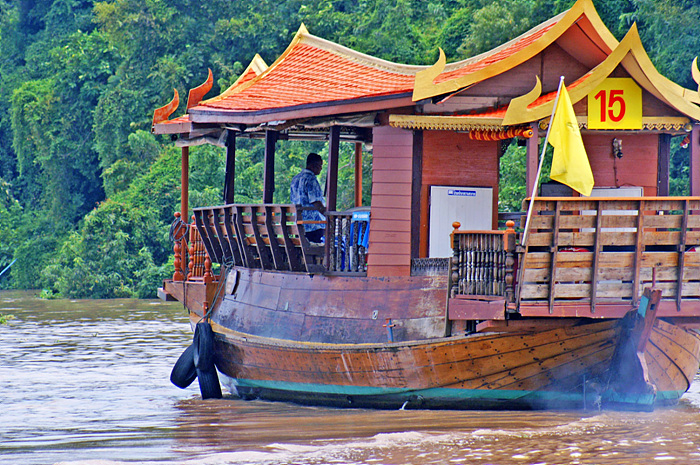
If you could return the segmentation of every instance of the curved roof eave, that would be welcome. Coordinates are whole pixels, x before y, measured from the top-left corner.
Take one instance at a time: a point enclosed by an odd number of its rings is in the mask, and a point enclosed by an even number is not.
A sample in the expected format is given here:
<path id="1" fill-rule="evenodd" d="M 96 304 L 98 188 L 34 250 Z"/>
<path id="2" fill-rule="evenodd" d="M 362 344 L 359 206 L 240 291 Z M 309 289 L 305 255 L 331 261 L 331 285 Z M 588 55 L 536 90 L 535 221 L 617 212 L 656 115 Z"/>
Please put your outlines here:
<path id="1" fill-rule="evenodd" d="M 685 98 L 678 88 L 683 89 L 660 74 L 652 64 L 642 44 L 636 25 L 635 23 L 614 51 L 610 54 L 606 60 L 567 87 L 572 104 L 584 98 L 609 76 L 618 65 L 622 65 L 639 84 L 666 104 L 689 117 L 700 121 L 700 108 L 691 101 Z M 545 118 L 551 115 L 554 103 L 554 92 L 540 98 L 541 86 L 538 78 L 534 89 L 529 93 L 511 100 L 503 120 L 503 125 L 514 125 L 523 124 Z M 538 99 L 541 103 L 533 106 Z"/>
<path id="2" fill-rule="evenodd" d="M 237 124 L 259 124 L 272 121 L 328 116 L 359 112 L 374 111 L 410 106 L 413 104 L 410 92 L 405 93 L 376 96 L 339 101 L 321 102 L 294 106 L 260 110 L 223 110 L 204 107 L 194 107 L 188 112 L 194 123 Z"/>
<path id="3" fill-rule="evenodd" d="M 460 90 L 509 70 L 535 56 L 553 43 L 578 21 L 585 16 L 599 36 L 599 45 L 611 51 L 617 46 L 618 42 L 600 18 L 591 0 L 578 0 L 569 10 L 539 25 L 518 37 L 488 52 L 466 60 L 446 65 L 443 52 L 436 64 L 416 75 L 413 99 L 416 101 Z M 504 58 L 468 74 L 453 79 L 435 83 L 443 73 L 453 71 L 465 66 L 471 65 L 492 56 L 497 53 L 506 51 L 510 48 L 514 49 L 513 53 Z M 539 33 L 543 34 L 517 51 L 517 44 Z"/>

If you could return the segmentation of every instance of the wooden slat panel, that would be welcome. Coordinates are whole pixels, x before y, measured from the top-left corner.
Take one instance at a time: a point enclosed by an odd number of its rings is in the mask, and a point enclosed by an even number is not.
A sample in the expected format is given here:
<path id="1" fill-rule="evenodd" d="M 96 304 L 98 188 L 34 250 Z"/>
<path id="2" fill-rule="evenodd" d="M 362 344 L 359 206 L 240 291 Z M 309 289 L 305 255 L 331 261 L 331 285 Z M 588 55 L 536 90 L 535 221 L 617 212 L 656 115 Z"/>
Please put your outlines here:
<path id="1" fill-rule="evenodd" d="M 304 271 L 306 267 L 302 253 L 299 247 L 294 242 L 295 237 L 300 244 L 298 237 L 299 232 L 296 220 L 296 212 L 292 206 L 280 206 L 279 211 L 281 215 L 280 227 L 282 231 L 284 245 L 285 247 L 290 269 L 293 271 Z"/>
<path id="2" fill-rule="evenodd" d="M 617 281 L 613 282 L 609 281 L 598 281 L 597 295 L 599 298 L 622 299 L 627 299 L 632 298 L 633 288 L 633 283 L 629 281 Z M 590 280 L 586 282 L 566 283 L 560 282 L 555 285 L 556 300 L 571 298 L 589 299 L 591 288 Z M 524 283 L 522 287 L 521 294 L 521 299 L 549 299 L 549 285 L 545 283 Z M 677 282 L 673 281 L 657 281 L 654 285 L 655 289 L 662 290 L 664 298 L 668 299 L 676 297 Z M 683 297 L 694 298 L 700 297 L 700 283 L 696 281 L 684 282 L 682 293 Z"/>
<path id="3" fill-rule="evenodd" d="M 378 171 L 374 170 L 372 174 L 372 179 L 373 187 L 375 183 L 385 184 L 389 184 L 394 185 L 399 183 L 410 184 L 413 175 L 412 171 L 402 170 L 404 171 L 392 171 L 388 170 L 382 171 Z"/>
<path id="4" fill-rule="evenodd" d="M 408 220 L 391 220 L 387 219 L 385 220 L 379 220 L 373 221 L 371 227 L 374 231 L 379 232 L 381 231 L 386 232 L 405 231 L 407 226 Z"/>
<path id="5" fill-rule="evenodd" d="M 410 195 L 408 196 L 397 195 L 375 194 L 373 192 L 372 199 L 372 214 L 375 215 L 375 206 L 380 207 L 389 205 L 394 208 L 398 208 L 410 210 L 411 206 L 411 199 Z"/>
<path id="6" fill-rule="evenodd" d="M 411 196 L 411 187 L 409 184 L 401 183 L 388 183 L 381 183 L 376 186 L 373 186 L 372 190 L 373 194 L 373 200 L 375 195 L 386 195 Z"/>
<path id="7" fill-rule="evenodd" d="M 372 163 L 372 170 L 391 170 L 392 172 L 397 171 L 412 171 L 412 158 L 402 157 L 395 157 L 391 158 L 387 157 L 381 157 L 378 159 L 374 156 Z"/>
<path id="8" fill-rule="evenodd" d="M 374 254 L 368 256 L 368 265 L 393 266 L 404 265 L 408 264 L 410 267 L 410 256 L 403 254 L 390 255 L 388 254 Z"/>
<path id="9" fill-rule="evenodd" d="M 238 266 L 243 266 L 245 264 L 238 235 L 236 232 L 235 221 L 235 209 L 231 206 L 223 207 L 224 215 L 224 227 L 226 231 L 226 236 L 229 243 L 229 247 L 233 254 L 234 264 Z"/>
<path id="10" fill-rule="evenodd" d="M 376 243 L 382 243 L 385 248 L 389 243 L 403 243 L 410 244 L 410 238 L 411 240 L 410 232 L 393 232 L 377 230 L 377 231 L 370 229 L 370 248 L 375 240 Z M 383 248 L 375 251 L 374 253 L 380 253 Z M 371 256 L 372 252 L 368 255 Z"/>
<path id="11" fill-rule="evenodd" d="M 411 210 L 407 208 L 398 208 L 388 204 L 375 206 L 373 202 L 372 213 L 372 226 L 370 231 L 375 229 L 374 225 L 385 220 L 400 220 L 407 221 L 410 227 L 410 214 Z M 411 231 L 407 229 L 406 232 Z"/>
<path id="12" fill-rule="evenodd" d="M 243 205 L 236 205 L 236 214 L 234 219 L 236 223 L 236 231 L 239 238 L 239 242 L 242 246 L 243 253 L 245 258 L 246 266 L 250 268 L 260 268 L 259 260 L 256 259 L 255 248 L 251 243 L 248 236 L 252 235 L 249 218 L 244 219 L 244 215 L 245 211 Z M 247 215 L 249 217 L 249 212 Z"/>
<path id="13" fill-rule="evenodd" d="M 599 298 L 613 298 L 618 300 L 622 299 L 631 298 L 633 285 L 628 282 L 598 282 L 597 294 Z M 590 295 L 591 287 L 590 282 L 570 284 L 568 283 L 557 283 L 556 287 L 556 291 L 557 300 L 575 298 L 588 300 Z M 549 296 L 548 285 L 544 284 L 531 285 L 525 284 L 522 288 L 522 299 L 547 299 Z"/>
<path id="14" fill-rule="evenodd" d="M 223 207 L 216 207 L 211 209 L 211 222 L 223 256 L 222 258 L 224 262 L 233 262 L 233 252 L 228 241 L 223 223 L 224 221 Z"/>
<path id="15" fill-rule="evenodd" d="M 282 246 L 283 242 L 282 241 L 280 221 L 282 217 L 278 210 L 268 205 L 263 207 L 265 214 L 265 231 L 268 238 L 274 264 L 276 270 L 288 270 L 289 268 L 287 263 L 285 250 Z"/>
<path id="16" fill-rule="evenodd" d="M 677 267 L 643 267 L 640 271 L 641 280 L 645 282 L 651 282 L 654 277 L 654 272 L 656 281 L 676 281 L 678 276 L 678 271 Z M 590 281 L 592 274 L 592 269 L 589 267 L 574 268 L 559 268 L 557 276 L 560 282 Z M 611 268 L 598 268 L 598 280 L 617 280 L 632 281 L 633 270 L 628 267 L 615 267 Z M 524 282 L 547 282 L 549 277 L 548 271 L 545 267 L 540 269 L 529 269 L 525 270 L 524 277 Z M 684 282 L 700 280 L 700 267 L 686 267 L 684 278 Z"/>
<path id="17" fill-rule="evenodd" d="M 644 267 L 674 267 L 678 265 L 678 257 L 676 252 L 643 252 L 641 266 Z M 600 258 L 600 267 L 629 267 L 633 266 L 634 260 L 634 256 L 632 252 L 602 252 Z M 579 253 L 571 253 L 559 254 L 558 259 L 558 267 L 592 267 L 592 252 L 581 252 Z M 549 267 L 550 261 L 550 254 L 546 252 L 530 252 L 523 263 L 526 268 L 545 268 Z M 700 253 L 696 252 L 692 253 L 688 253 L 686 257 L 686 266 L 700 266 Z"/>

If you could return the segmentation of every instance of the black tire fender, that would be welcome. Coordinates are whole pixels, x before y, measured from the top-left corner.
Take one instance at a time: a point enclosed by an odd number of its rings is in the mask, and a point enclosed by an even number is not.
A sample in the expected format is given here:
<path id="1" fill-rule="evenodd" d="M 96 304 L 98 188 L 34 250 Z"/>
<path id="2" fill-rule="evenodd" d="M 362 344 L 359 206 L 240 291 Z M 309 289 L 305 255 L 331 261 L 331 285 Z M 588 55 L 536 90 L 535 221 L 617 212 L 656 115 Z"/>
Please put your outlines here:
<path id="1" fill-rule="evenodd" d="M 196 368 L 194 362 L 194 345 L 192 344 L 180 355 L 171 372 L 170 379 L 173 384 L 178 387 L 184 389 L 191 385 L 194 380 L 197 376 Z"/>
<path id="2" fill-rule="evenodd" d="M 196 368 L 196 372 L 199 383 L 201 395 L 202 399 L 218 399 L 222 398 L 222 393 L 216 369 L 213 367 L 209 370 L 205 370 L 200 368 Z"/>
<path id="3" fill-rule="evenodd" d="M 210 324 L 204 321 L 196 324 L 193 340 L 193 359 L 195 367 L 202 370 L 207 371 L 215 370 L 214 365 L 214 334 Z"/>

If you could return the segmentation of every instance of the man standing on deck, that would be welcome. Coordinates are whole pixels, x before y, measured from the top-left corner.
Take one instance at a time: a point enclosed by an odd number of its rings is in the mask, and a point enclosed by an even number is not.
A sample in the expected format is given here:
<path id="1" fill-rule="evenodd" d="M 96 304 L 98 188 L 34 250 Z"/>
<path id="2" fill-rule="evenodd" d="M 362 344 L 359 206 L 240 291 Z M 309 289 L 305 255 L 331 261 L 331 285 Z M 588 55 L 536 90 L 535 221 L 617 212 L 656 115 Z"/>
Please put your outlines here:
<path id="1" fill-rule="evenodd" d="M 310 153 L 307 157 L 306 168 L 294 177 L 291 183 L 290 190 L 290 196 L 292 203 L 306 207 L 313 207 L 313 210 L 303 210 L 302 215 L 302 221 L 326 221 L 324 216 L 326 209 L 324 203 L 323 192 L 316 177 L 320 174 L 323 164 L 321 156 L 315 153 Z M 306 236 L 310 242 L 320 243 L 325 235 L 325 224 L 304 224 Z"/>

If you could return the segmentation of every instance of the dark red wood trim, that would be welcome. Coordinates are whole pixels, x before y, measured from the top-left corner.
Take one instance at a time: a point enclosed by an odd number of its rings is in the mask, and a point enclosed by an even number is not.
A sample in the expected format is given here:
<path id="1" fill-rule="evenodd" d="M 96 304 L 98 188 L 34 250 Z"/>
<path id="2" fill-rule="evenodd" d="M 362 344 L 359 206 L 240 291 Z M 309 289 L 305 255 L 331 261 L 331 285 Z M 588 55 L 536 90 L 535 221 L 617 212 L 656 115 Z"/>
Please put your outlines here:
<path id="1" fill-rule="evenodd" d="M 224 193 L 223 197 L 226 204 L 230 204 L 235 202 L 235 163 L 236 137 L 234 131 L 228 131 L 226 145 L 226 163 L 225 170 Z"/>
<path id="2" fill-rule="evenodd" d="M 700 125 L 694 124 L 690 134 L 690 159 L 689 168 L 690 196 L 695 196 L 700 195 Z"/>
<path id="3" fill-rule="evenodd" d="M 263 203 L 273 203 L 273 196 L 275 188 L 274 176 L 275 156 L 275 146 L 278 139 L 278 132 L 269 130 L 265 135 L 264 173 L 263 196 Z"/>
<path id="4" fill-rule="evenodd" d="M 411 258 L 418 258 L 420 255 L 420 244 L 421 198 L 422 176 L 423 138 L 423 131 L 414 131 L 413 136 L 412 173 L 411 198 Z"/>
<path id="5" fill-rule="evenodd" d="M 412 93 L 403 93 L 394 95 L 371 97 L 342 101 L 324 102 L 313 104 L 256 111 L 214 110 L 202 106 L 192 108 L 188 112 L 193 123 L 209 123 L 258 124 L 270 121 L 333 115 L 357 112 L 382 110 L 403 107 L 411 107 L 416 104 L 412 100 Z"/>
<path id="6" fill-rule="evenodd" d="M 362 189 L 363 185 L 362 158 L 362 142 L 356 142 L 355 145 L 354 172 L 355 200 L 355 207 L 359 207 L 362 206 L 363 198 L 363 194 Z"/>
<path id="7" fill-rule="evenodd" d="M 182 147 L 181 152 L 181 213 L 181 217 L 185 222 L 189 223 L 189 218 L 188 214 L 189 206 L 188 202 L 189 200 L 189 147 Z"/>
<path id="8" fill-rule="evenodd" d="M 553 313 L 549 313 L 548 303 L 546 301 L 522 303 L 519 308 L 519 312 L 522 316 L 533 317 L 578 317 L 601 318 L 621 318 L 629 311 L 633 309 L 632 302 L 626 302 L 604 303 L 599 301 L 596 306 L 595 314 L 591 313 L 590 308 L 590 303 L 586 301 L 571 303 L 566 303 L 556 302 L 553 307 Z M 683 311 L 678 311 L 675 299 L 664 299 L 659 302 L 657 309 L 657 317 L 697 317 L 700 313 L 700 301 L 683 300 Z"/>
<path id="9" fill-rule="evenodd" d="M 514 320 L 492 320 L 484 321 L 476 325 L 476 332 L 539 332 L 546 331 L 563 327 L 572 326 L 580 322 L 582 319 L 574 318 L 561 319 L 543 318 L 536 319 Z"/>
<path id="10" fill-rule="evenodd" d="M 528 197 L 531 195 L 533 187 L 536 181 L 536 176 L 538 167 L 539 155 L 539 139 L 538 135 L 539 129 L 538 122 L 534 122 L 529 125 L 533 132 L 533 136 L 527 140 L 526 151 L 526 196 Z"/>
<path id="11" fill-rule="evenodd" d="M 340 126 L 331 126 L 329 133 L 329 150 L 327 174 L 327 211 L 336 211 L 337 205 L 338 168 L 339 152 L 340 130 Z"/>
<path id="12" fill-rule="evenodd" d="M 464 298 L 452 298 L 449 300 L 448 313 L 449 320 L 505 320 L 505 299 L 503 298 L 496 300 L 471 300 Z"/>
<path id="13" fill-rule="evenodd" d="M 669 178 L 670 149 L 671 141 L 671 134 L 659 134 L 658 155 L 657 187 L 657 196 L 666 196 L 670 195 Z"/>
<path id="14" fill-rule="evenodd" d="M 579 303 L 566 303 L 568 304 L 554 303 L 551 314 L 547 300 L 541 303 L 537 304 L 521 304 L 519 308 L 519 312 L 522 316 L 533 317 L 578 317 L 601 318 L 621 318 L 633 308 L 631 302 L 627 303 L 618 303 L 612 304 L 597 302 L 595 313 L 591 313 L 590 302 L 586 301 Z"/>

